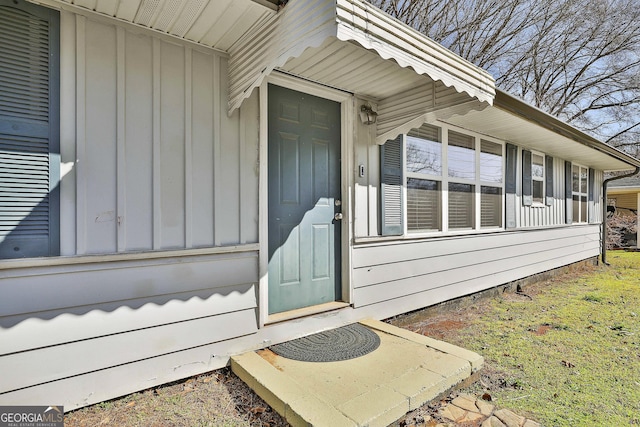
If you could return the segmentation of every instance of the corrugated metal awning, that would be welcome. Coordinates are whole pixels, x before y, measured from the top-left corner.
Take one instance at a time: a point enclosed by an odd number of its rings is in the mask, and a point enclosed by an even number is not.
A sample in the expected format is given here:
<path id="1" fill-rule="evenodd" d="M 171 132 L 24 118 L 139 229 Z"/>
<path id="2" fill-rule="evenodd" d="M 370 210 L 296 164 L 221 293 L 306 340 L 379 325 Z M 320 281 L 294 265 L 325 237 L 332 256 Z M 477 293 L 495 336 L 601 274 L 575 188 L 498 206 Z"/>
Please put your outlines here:
<path id="1" fill-rule="evenodd" d="M 279 68 L 309 79 L 376 100 L 381 100 L 423 85 L 435 81 L 488 105 L 492 104 L 495 93 L 494 80 L 487 72 L 463 59 L 416 31 L 361 0 L 291 0 L 283 10 L 262 25 L 250 31 L 230 49 L 230 76 L 229 113 L 233 112 L 270 73 Z"/>

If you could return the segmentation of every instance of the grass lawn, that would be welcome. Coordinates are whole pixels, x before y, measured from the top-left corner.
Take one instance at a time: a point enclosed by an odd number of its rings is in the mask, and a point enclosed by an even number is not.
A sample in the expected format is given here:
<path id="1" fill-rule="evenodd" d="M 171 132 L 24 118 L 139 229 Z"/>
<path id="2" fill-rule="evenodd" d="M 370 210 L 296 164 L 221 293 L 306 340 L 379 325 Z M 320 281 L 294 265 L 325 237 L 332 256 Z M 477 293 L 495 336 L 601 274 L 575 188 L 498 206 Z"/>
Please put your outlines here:
<path id="1" fill-rule="evenodd" d="M 465 327 L 457 331 L 453 342 L 484 355 L 487 374 L 478 386 L 487 388 L 496 404 L 528 415 L 547 426 L 613 426 L 640 425 L 640 252 L 609 252 L 611 267 L 600 266 L 587 273 L 566 275 L 524 290 L 525 296 L 497 298 L 487 302 L 488 306 Z"/>

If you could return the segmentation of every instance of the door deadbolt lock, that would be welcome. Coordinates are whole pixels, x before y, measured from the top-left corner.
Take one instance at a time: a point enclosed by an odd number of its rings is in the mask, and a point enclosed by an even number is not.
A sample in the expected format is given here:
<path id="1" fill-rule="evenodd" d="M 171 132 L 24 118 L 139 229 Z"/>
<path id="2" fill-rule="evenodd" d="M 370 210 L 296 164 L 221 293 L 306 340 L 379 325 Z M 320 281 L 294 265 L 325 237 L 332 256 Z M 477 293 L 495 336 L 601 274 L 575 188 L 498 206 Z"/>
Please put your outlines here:
<path id="1" fill-rule="evenodd" d="M 343 219 L 343 214 L 340 212 L 339 212 L 334 215 L 334 220 L 339 221 Z"/>

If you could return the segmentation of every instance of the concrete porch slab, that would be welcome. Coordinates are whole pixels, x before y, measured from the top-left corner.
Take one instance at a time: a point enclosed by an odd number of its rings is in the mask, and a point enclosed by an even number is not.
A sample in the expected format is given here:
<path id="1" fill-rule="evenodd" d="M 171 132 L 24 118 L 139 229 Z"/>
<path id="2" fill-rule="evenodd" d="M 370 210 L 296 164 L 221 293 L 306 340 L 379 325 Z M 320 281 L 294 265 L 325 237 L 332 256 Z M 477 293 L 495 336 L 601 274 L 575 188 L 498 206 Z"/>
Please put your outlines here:
<path id="1" fill-rule="evenodd" d="M 483 358 L 476 353 L 374 320 L 359 322 L 378 334 L 381 339 L 380 347 L 373 352 L 358 358 L 344 361 L 323 363 L 297 361 L 281 357 L 267 349 L 231 357 L 231 369 L 275 410 L 294 426 L 387 426 L 400 418 L 408 412 L 435 398 L 469 377 L 483 366 Z"/>

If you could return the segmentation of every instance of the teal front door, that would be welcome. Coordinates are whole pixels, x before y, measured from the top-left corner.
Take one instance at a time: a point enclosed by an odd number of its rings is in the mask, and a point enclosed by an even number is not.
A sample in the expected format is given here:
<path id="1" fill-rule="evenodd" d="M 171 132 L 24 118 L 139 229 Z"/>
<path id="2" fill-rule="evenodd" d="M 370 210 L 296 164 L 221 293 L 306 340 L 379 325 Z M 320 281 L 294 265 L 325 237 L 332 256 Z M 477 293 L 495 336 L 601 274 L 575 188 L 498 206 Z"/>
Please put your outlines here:
<path id="1" fill-rule="evenodd" d="M 341 290 L 340 280 L 341 228 L 340 161 L 340 104 L 335 102 L 270 84 L 268 94 L 268 200 L 268 263 L 269 314 L 340 300 Z"/>

